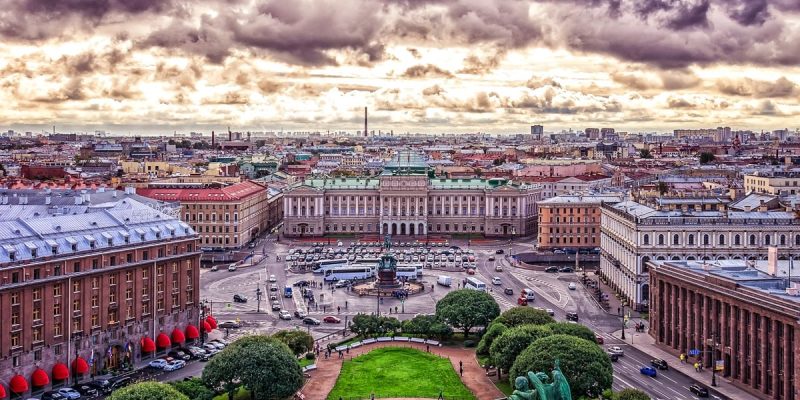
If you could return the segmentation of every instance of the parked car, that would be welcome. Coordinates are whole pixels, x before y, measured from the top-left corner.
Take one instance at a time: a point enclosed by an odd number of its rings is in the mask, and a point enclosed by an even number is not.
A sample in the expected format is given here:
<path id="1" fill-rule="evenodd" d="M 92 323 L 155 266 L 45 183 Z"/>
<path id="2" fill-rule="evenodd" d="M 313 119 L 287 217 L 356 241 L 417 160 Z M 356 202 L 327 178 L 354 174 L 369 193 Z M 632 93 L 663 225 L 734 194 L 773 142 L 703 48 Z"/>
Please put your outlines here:
<path id="1" fill-rule="evenodd" d="M 573 312 L 570 312 L 566 313 L 566 319 L 567 321 L 571 321 L 578 322 L 578 320 L 579 318 L 577 313 Z"/>
<path id="2" fill-rule="evenodd" d="M 227 269 L 229 272 L 233 272 L 237 270 L 237 268 L 235 264 L 230 264 L 232 265 L 229 265 Z"/>
<path id="3" fill-rule="evenodd" d="M 504 250 L 502 249 L 497 249 L 495 253 L 496 254 L 504 254 Z"/>
<path id="4" fill-rule="evenodd" d="M 282 310 L 279 313 L 279 318 L 283 320 L 291 320 L 292 318 L 290 311 Z"/>
<path id="5" fill-rule="evenodd" d="M 623 356 L 624 355 L 624 351 L 621 347 L 617 346 L 610 346 L 607 348 L 607 352 L 610 354 L 615 354 L 619 356 Z"/>
<path id="6" fill-rule="evenodd" d="M 182 360 L 174 360 L 166 365 L 163 369 L 165 371 L 174 371 L 182 368 L 186 366 L 186 362 Z"/>
<path id="7" fill-rule="evenodd" d="M 71 387 L 83 396 L 90 397 L 96 397 L 99 393 L 98 389 L 92 385 L 84 383 L 80 384 L 76 384 Z"/>
<path id="8" fill-rule="evenodd" d="M 644 367 L 640 368 L 640 374 L 655 378 L 657 377 L 657 371 L 655 368 L 648 366 L 642 366 Z"/>
<path id="9" fill-rule="evenodd" d="M 709 397 L 709 392 L 707 388 L 696 383 L 692 384 L 689 388 L 691 393 L 699 397 Z"/>
<path id="10" fill-rule="evenodd" d="M 215 340 L 213 340 L 206 343 L 208 344 L 215 347 L 216 349 L 221 350 L 225 348 L 227 346 L 223 343 Z"/>
<path id="11" fill-rule="evenodd" d="M 303 323 L 307 325 L 320 325 L 321 323 L 320 321 L 314 318 L 310 317 L 307 317 L 303 319 Z"/>
<path id="12" fill-rule="evenodd" d="M 199 359 L 206 355 L 207 353 L 202 349 L 196 346 L 191 346 L 186 349 L 189 354 L 194 358 Z"/>
<path id="13" fill-rule="evenodd" d="M 191 359 L 191 355 L 183 351 L 179 350 L 172 350 L 167 354 L 171 357 L 182 360 L 187 361 Z"/>
<path id="14" fill-rule="evenodd" d="M 269 278 L 269 282 L 276 282 L 277 280 L 276 276 L 274 275 L 270 275 Z"/>
<path id="15" fill-rule="evenodd" d="M 236 293 L 233 297 L 233 301 L 236 303 L 245 303 L 248 301 L 247 297 L 237 294 Z"/>
<path id="16" fill-rule="evenodd" d="M 547 315 L 554 316 L 555 314 L 555 313 L 553 309 L 548 308 L 544 310 L 549 314 Z"/>
<path id="17" fill-rule="evenodd" d="M 167 363 L 167 361 L 163 359 L 156 359 L 148 363 L 148 367 L 158 369 L 163 369 L 164 367 Z"/>
<path id="18" fill-rule="evenodd" d="M 568 285 L 568 289 L 571 290 L 576 290 L 577 286 L 574 282 L 570 282 Z"/>
<path id="19" fill-rule="evenodd" d="M 67 399 L 79 399 L 81 398 L 81 394 L 77 391 L 71 388 L 67 387 L 63 388 L 57 389 L 57 393 L 58 393 L 63 396 Z"/>
<path id="20" fill-rule="evenodd" d="M 338 280 L 334 286 L 336 288 L 341 288 L 346 287 L 350 285 L 350 281 L 348 280 L 340 280 L 339 282 Z"/>
<path id="21" fill-rule="evenodd" d="M 130 385 L 132 382 L 131 378 L 127 377 L 119 377 L 117 378 L 113 378 L 109 379 L 110 384 L 109 387 L 109 393 L 120 388 Z"/>
<path id="22" fill-rule="evenodd" d="M 504 290 L 504 294 L 509 295 L 513 295 L 514 293 L 513 289 L 509 287 L 506 287 Z"/>
<path id="23" fill-rule="evenodd" d="M 218 348 L 212 344 L 208 343 L 207 343 L 202 346 L 203 347 L 201 348 L 205 350 L 209 356 L 213 356 L 219 352 Z"/>
<path id="24" fill-rule="evenodd" d="M 301 310 L 297 310 L 294 312 L 294 316 L 299 319 L 303 319 L 307 317 L 307 312 Z"/>
<path id="25" fill-rule="evenodd" d="M 471 268 L 470 268 L 466 270 L 467 274 L 470 275 L 475 275 L 475 269 Z"/>
<path id="26" fill-rule="evenodd" d="M 565 273 L 570 273 L 574 272 L 574 269 L 571 267 L 563 267 L 559 269 L 558 272 Z"/>
<path id="27" fill-rule="evenodd" d="M 503 271 L 503 267 L 499 264 L 495 266 L 495 271 L 497 272 L 501 272 Z"/>
<path id="28" fill-rule="evenodd" d="M 238 323 L 234 321 L 226 321 L 219 324 L 218 327 L 224 329 L 237 329 L 241 327 L 242 326 Z"/>
<path id="29" fill-rule="evenodd" d="M 309 282 L 305 280 L 301 280 L 294 283 L 293 284 L 294 287 L 301 287 L 308 286 L 309 284 Z"/>
<path id="30" fill-rule="evenodd" d="M 559 272 L 559 269 L 556 267 L 547 267 L 545 270 L 546 273 L 555 273 Z"/>
<path id="31" fill-rule="evenodd" d="M 652 366 L 660 370 L 667 370 L 669 369 L 668 364 L 665 360 L 661 359 L 652 359 L 650 363 Z"/>
<path id="32" fill-rule="evenodd" d="M 273 292 L 278 291 L 278 287 L 277 284 L 271 284 L 269 290 Z"/>
<path id="33" fill-rule="evenodd" d="M 44 400 L 63 400 L 67 399 L 66 397 L 61 394 L 57 391 L 47 391 L 42 394 L 41 399 Z M 30 400 L 32 399 L 27 399 Z"/>
<path id="34" fill-rule="evenodd" d="M 327 323 L 340 323 L 341 321 L 341 319 L 337 317 L 333 316 L 327 316 L 323 318 L 323 321 Z"/>
<path id="35" fill-rule="evenodd" d="M 493 256 L 489 256 L 487 260 L 490 261 L 495 261 L 495 257 Z"/>

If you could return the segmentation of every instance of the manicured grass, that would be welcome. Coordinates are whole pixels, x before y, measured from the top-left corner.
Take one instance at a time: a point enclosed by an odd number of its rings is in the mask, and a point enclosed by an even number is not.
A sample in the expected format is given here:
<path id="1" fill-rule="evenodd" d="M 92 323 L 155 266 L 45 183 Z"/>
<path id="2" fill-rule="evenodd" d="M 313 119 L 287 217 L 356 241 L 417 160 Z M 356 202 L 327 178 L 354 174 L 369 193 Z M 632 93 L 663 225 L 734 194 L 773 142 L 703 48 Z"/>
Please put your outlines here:
<path id="1" fill-rule="evenodd" d="M 499 390 L 507 396 L 509 396 L 513 393 L 513 389 L 509 381 L 505 379 L 497 382 L 495 385 Z"/>
<path id="2" fill-rule="evenodd" d="M 243 388 L 239 388 L 237 392 L 234 395 L 233 399 L 236 400 L 249 400 L 250 398 L 250 392 Z M 226 392 L 215 397 L 214 398 L 213 400 L 228 400 L 228 396 Z"/>
<path id="3" fill-rule="evenodd" d="M 357 397 L 369 398 L 373 392 L 376 398 L 380 397 L 437 398 L 442 390 L 445 398 L 454 397 L 465 399 L 475 399 L 473 395 L 463 384 L 448 359 L 443 358 L 414 349 L 388 347 L 374 350 L 344 363 L 334 389 L 328 394 L 328 399 L 335 400 L 340 398 Z"/>
<path id="4" fill-rule="evenodd" d="M 299 364 L 301 368 L 305 367 L 312 364 L 315 364 L 316 360 L 317 359 L 306 359 L 305 357 L 301 357 L 303 358 L 298 359 Z"/>

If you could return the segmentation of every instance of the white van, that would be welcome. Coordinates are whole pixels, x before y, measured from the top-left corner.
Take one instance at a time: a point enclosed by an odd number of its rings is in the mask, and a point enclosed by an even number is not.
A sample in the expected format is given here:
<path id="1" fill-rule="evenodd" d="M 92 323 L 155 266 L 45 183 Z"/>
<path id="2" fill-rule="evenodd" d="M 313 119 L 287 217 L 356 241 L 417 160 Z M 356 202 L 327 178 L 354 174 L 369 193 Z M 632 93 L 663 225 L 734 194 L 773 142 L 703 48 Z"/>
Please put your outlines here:
<path id="1" fill-rule="evenodd" d="M 452 283 L 452 278 L 448 276 L 438 276 L 437 283 L 438 284 L 442 286 L 450 287 Z"/>
<path id="2" fill-rule="evenodd" d="M 535 301 L 535 293 L 532 289 L 528 288 L 524 288 L 522 292 L 525 297 L 527 301 Z"/>

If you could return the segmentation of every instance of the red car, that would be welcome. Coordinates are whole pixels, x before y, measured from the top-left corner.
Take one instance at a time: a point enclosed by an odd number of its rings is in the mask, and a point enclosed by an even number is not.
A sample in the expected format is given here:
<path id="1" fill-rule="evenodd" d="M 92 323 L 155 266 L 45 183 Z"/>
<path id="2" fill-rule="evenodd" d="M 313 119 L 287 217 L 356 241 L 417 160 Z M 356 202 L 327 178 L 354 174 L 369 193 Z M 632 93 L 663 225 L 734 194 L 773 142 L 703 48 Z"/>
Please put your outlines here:
<path id="1" fill-rule="evenodd" d="M 523 296 L 522 296 L 517 299 L 517 304 L 521 306 L 527 306 L 527 298 Z"/>
<path id="2" fill-rule="evenodd" d="M 594 334 L 596 335 L 596 340 L 597 344 L 601 344 L 600 345 L 604 344 L 604 338 L 598 334 Z"/>
<path id="3" fill-rule="evenodd" d="M 323 318 L 323 321 L 327 323 L 340 323 L 341 321 L 341 319 L 337 317 L 333 316 L 327 316 Z"/>

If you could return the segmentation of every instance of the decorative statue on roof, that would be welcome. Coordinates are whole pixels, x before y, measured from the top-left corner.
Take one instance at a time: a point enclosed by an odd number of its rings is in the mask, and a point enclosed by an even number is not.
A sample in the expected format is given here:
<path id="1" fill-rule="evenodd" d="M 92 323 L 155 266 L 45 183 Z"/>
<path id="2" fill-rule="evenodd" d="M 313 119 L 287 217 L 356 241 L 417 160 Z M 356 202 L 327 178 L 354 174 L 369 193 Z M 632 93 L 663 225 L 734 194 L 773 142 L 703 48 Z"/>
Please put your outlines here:
<path id="1" fill-rule="evenodd" d="M 517 377 L 514 382 L 515 389 L 509 399 L 514 400 L 572 400 L 570 387 L 565 377 L 561 371 L 558 360 L 556 360 L 554 369 L 552 372 L 553 382 L 549 384 L 550 378 L 543 372 L 534 373 L 529 371 L 527 377 L 521 376 Z"/>

